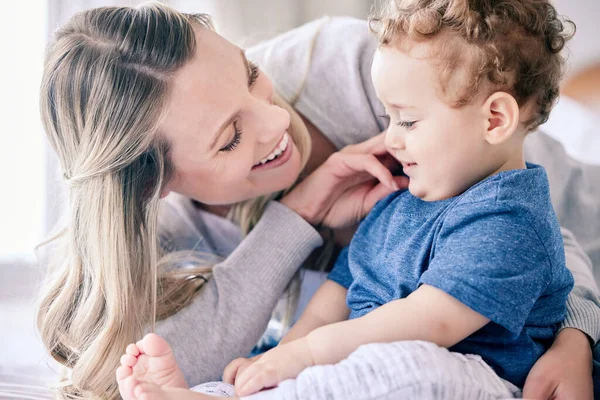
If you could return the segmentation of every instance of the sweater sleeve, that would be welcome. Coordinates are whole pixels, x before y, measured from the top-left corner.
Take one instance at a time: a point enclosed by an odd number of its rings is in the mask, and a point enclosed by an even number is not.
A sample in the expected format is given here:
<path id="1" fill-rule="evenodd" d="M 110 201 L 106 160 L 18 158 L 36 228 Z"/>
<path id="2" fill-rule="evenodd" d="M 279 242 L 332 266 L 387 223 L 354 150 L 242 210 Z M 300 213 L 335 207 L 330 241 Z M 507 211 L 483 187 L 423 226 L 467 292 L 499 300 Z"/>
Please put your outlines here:
<path id="1" fill-rule="evenodd" d="M 157 333 L 164 337 L 171 345 L 178 363 L 184 373 L 187 383 L 191 386 L 207 381 L 220 379 L 224 367 L 235 358 L 247 355 L 264 332 L 273 309 L 293 275 L 304 260 L 314 249 L 322 244 L 322 238 L 311 225 L 285 206 L 277 202 L 270 202 L 258 224 L 226 260 L 214 266 L 212 276 L 186 308 L 157 324 Z"/>
<path id="2" fill-rule="evenodd" d="M 566 264 L 572 273 L 575 282 L 575 286 L 568 298 L 567 303 L 567 315 L 560 328 L 575 328 L 587 334 L 595 345 L 600 339 L 600 297 L 598 289 L 592 274 L 592 265 L 590 260 L 575 239 L 571 232 L 563 228 L 562 232 L 565 249 Z"/>

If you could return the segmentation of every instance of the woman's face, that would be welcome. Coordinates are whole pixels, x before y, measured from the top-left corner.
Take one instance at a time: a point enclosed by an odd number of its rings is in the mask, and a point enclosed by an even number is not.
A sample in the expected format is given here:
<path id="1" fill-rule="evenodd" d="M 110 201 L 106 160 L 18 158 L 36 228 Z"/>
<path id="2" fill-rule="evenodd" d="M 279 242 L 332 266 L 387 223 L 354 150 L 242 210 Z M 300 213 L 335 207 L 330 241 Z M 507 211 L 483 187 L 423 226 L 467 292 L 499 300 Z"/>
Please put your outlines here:
<path id="1" fill-rule="evenodd" d="M 298 150 L 287 132 L 291 118 L 287 111 L 273 104 L 273 87 L 269 79 L 247 60 L 243 51 L 214 32 L 199 26 L 195 26 L 197 46 L 194 57 L 178 70 L 172 82 L 169 112 L 159 128 L 171 145 L 170 157 L 176 170 L 163 195 L 173 191 L 207 204 L 231 204 L 287 188 L 295 181 L 300 172 L 301 158 Z"/>

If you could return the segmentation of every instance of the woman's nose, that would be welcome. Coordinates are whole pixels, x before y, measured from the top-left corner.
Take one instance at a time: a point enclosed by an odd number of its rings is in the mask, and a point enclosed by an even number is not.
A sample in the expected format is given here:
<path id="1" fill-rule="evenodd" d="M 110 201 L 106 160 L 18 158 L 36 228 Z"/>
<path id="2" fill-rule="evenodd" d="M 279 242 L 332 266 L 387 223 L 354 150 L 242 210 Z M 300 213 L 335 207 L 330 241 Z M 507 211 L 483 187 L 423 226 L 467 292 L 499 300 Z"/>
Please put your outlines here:
<path id="1" fill-rule="evenodd" d="M 287 111 L 273 104 L 270 102 L 262 102 L 257 108 L 257 113 L 255 123 L 255 127 L 257 134 L 257 139 L 260 143 L 271 144 L 276 140 L 281 137 L 284 132 L 288 129 L 290 122 L 290 116 Z"/>

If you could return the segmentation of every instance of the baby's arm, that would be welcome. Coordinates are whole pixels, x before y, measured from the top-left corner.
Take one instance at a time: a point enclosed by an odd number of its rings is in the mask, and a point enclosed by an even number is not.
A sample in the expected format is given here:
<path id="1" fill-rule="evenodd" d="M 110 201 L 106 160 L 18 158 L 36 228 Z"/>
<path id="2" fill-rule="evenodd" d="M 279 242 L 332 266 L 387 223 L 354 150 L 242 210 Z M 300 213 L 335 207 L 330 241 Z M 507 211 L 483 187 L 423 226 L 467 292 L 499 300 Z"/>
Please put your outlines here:
<path id="1" fill-rule="evenodd" d="M 489 320 L 443 291 L 432 286 L 423 285 L 406 298 L 392 301 L 360 318 L 318 328 L 306 336 L 306 343 L 314 364 L 334 364 L 344 359 L 360 346 L 364 344 L 382 342 L 392 342 L 404 340 L 422 340 L 435 343 L 444 347 L 450 347 L 464 339 L 487 324 Z"/>
<path id="2" fill-rule="evenodd" d="M 422 340 L 432 342 L 445 347 L 450 347 L 486 325 L 489 320 L 441 290 L 427 285 L 423 285 L 405 299 L 394 300 L 359 318 L 319 327 L 304 337 L 279 346 L 264 354 L 260 361 L 251 365 L 236 378 L 236 393 L 241 396 L 246 396 L 266 387 L 274 386 L 283 380 L 296 377 L 304 368 L 315 365 L 334 364 L 346 358 L 361 345 L 380 342 L 393 342 L 403 340 Z"/>
<path id="3" fill-rule="evenodd" d="M 347 319 L 349 315 L 349 309 L 346 304 L 346 299 L 347 289 L 333 281 L 327 279 L 319 288 L 308 304 L 305 310 L 299 319 L 281 341 L 279 345 L 304 337 L 313 330 L 322 326 L 342 321 Z M 229 363 L 224 370 L 222 380 L 233 385 L 236 382 L 237 376 L 243 372 L 249 366 L 261 358 L 262 354 L 251 358 L 238 358 Z"/>
<path id="4" fill-rule="evenodd" d="M 347 320 L 349 316 L 350 311 L 346 303 L 347 289 L 333 281 L 327 279 L 319 288 L 308 304 L 305 310 L 299 319 L 281 341 L 282 344 L 304 337 L 314 330 L 320 327 L 342 321 Z"/>

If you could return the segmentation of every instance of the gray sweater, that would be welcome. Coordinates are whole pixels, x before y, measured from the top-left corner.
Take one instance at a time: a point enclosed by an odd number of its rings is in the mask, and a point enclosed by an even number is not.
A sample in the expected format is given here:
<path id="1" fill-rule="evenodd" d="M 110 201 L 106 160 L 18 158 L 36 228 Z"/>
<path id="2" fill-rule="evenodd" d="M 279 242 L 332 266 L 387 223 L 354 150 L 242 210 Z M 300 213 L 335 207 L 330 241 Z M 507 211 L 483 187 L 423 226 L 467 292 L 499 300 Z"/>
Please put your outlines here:
<path id="1" fill-rule="evenodd" d="M 213 276 L 188 307 L 157 325 L 157 331 L 171 343 L 178 361 L 190 385 L 220 378 L 224 367 L 234 358 L 247 355 L 264 331 L 272 311 L 289 281 L 302 262 L 322 242 L 316 231 L 292 211 L 273 201 L 253 231 L 242 240 L 236 227 L 228 221 L 195 210 L 188 199 L 173 195 L 165 204 L 161 222 L 170 232 L 176 248 L 210 250 L 227 259 L 215 266 Z M 378 43 L 368 31 L 366 22 L 347 18 L 335 18 L 315 21 L 250 49 L 247 54 L 273 79 L 277 91 L 289 100 L 298 95 L 295 107 L 329 138 L 338 148 L 365 140 L 384 130 L 387 121 L 379 116 L 384 114 L 383 107 L 377 99 L 370 78 L 371 59 Z M 527 145 L 528 160 L 545 166 L 548 170 L 554 205 L 561 222 L 575 232 L 587 252 L 600 262 L 600 228 L 596 222 L 591 229 L 589 221 L 600 221 L 600 170 L 569 160 L 561 146 L 543 133 L 535 133 Z M 594 279 L 590 260 L 569 231 L 563 230 L 566 252 L 567 265 L 573 273 L 576 286 L 569 298 L 567 318 L 563 327 L 575 327 L 586 333 L 595 342 L 600 339 L 600 299 Z"/>

